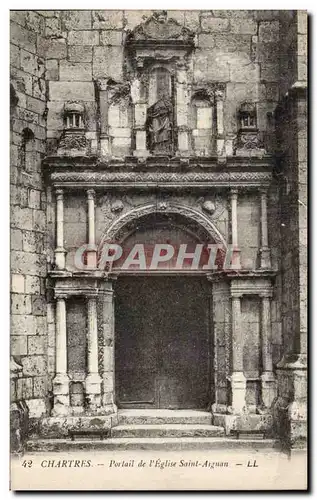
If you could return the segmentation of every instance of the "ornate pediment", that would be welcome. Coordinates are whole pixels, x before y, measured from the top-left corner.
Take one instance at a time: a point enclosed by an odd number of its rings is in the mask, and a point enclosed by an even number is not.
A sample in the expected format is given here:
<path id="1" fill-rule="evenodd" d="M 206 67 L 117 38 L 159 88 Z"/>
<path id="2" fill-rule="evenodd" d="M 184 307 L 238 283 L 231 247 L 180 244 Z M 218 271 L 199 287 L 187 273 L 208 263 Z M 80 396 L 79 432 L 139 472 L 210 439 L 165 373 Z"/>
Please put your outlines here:
<path id="1" fill-rule="evenodd" d="M 159 11 L 155 13 L 143 23 L 139 25 L 132 31 L 128 33 L 126 41 L 127 45 L 138 45 L 142 44 L 147 45 L 159 44 L 159 45 L 172 43 L 190 46 L 194 46 L 194 38 L 195 34 L 193 32 L 181 25 L 175 20 L 167 17 L 166 11 Z"/>

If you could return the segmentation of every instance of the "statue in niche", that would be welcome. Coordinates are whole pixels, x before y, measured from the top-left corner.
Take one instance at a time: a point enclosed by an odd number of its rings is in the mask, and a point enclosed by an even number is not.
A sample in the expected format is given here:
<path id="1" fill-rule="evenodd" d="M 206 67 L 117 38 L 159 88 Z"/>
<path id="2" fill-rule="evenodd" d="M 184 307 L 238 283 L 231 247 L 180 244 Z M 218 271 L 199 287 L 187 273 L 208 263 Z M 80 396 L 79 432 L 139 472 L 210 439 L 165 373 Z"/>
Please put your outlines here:
<path id="1" fill-rule="evenodd" d="M 168 154 L 172 153 L 172 136 L 173 114 L 173 108 L 171 99 L 163 98 L 158 99 L 158 101 L 148 108 L 147 113 L 147 118 L 146 123 L 148 146 L 149 151 L 155 154 Z"/>

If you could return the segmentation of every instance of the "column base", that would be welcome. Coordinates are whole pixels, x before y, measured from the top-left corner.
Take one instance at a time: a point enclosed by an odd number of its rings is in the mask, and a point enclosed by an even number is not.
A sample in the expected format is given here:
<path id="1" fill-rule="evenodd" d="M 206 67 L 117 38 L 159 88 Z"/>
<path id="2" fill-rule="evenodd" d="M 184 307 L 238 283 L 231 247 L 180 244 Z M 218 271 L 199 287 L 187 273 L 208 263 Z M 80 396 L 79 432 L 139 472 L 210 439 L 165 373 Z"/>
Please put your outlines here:
<path id="1" fill-rule="evenodd" d="M 244 411 L 246 404 L 245 400 L 246 392 L 246 379 L 243 372 L 233 372 L 230 378 L 231 382 L 231 396 L 232 400 L 231 404 L 230 413 L 235 414 L 240 414 Z"/>
<path id="2" fill-rule="evenodd" d="M 70 405 L 69 388 L 69 378 L 67 374 L 57 374 L 53 380 L 54 405 L 52 412 L 52 415 L 68 415 L 70 411 L 69 409 Z"/>
<path id="3" fill-rule="evenodd" d="M 259 250 L 260 268 L 263 269 L 270 269 L 271 267 L 271 253 L 269 248 L 267 247 L 263 247 Z"/>
<path id="4" fill-rule="evenodd" d="M 305 448 L 307 441 L 307 355 L 300 355 L 292 354 L 284 357 L 277 365 L 277 384 L 278 396 L 274 405 L 274 422 L 276 434 L 291 448 Z"/>
<path id="5" fill-rule="evenodd" d="M 65 263 L 66 251 L 64 248 L 60 247 L 59 247 L 54 250 L 55 259 L 55 263 L 56 267 L 58 270 L 62 270 L 65 269 Z"/>
<path id="6" fill-rule="evenodd" d="M 264 372 L 261 376 L 261 384 L 262 398 L 262 402 L 264 406 L 264 408 L 268 409 L 271 408 L 271 407 L 273 403 L 276 398 L 277 393 L 276 386 L 276 380 L 274 374 L 271 372 Z"/>
<path id="7" fill-rule="evenodd" d="M 98 373 L 93 373 L 87 375 L 85 382 L 86 396 L 88 408 L 91 410 L 101 407 L 101 378 Z"/>

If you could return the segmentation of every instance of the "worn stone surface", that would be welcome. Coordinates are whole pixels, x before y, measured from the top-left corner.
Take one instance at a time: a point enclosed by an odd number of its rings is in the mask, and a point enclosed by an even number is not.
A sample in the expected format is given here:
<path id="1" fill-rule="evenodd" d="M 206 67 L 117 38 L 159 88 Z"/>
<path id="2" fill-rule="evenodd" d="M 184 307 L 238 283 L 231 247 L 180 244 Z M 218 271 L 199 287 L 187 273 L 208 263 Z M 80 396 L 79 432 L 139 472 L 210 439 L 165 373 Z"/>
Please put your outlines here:
<path id="1" fill-rule="evenodd" d="M 143 78 L 155 59 L 174 65 L 173 48 L 145 49 L 138 61 L 138 74 L 124 47 L 128 32 L 147 19 L 154 11 L 104 10 L 51 11 L 11 11 L 11 80 L 17 100 L 11 111 L 11 261 L 12 355 L 19 356 L 23 370 L 18 389 L 19 397 L 29 400 L 31 418 L 38 418 L 46 412 L 51 381 L 55 368 L 55 308 L 47 308 L 47 269 L 52 265 L 55 242 L 55 200 L 46 190 L 42 159 L 47 152 L 55 152 L 64 124 L 64 106 L 67 101 L 79 101 L 84 107 L 84 122 L 88 155 L 100 153 L 100 129 L 103 135 L 102 151 L 120 160 L 132 155 L 135 149 L 146 150 L 147 76 Z M 267 151 L 274 154 L 278 143 L 285 154 L 278 192 L 270 195 L 268 210 L 269 232 L 273 268 L 277 273 L 271 307 L 272 321 L 272 356 L 275 367 L 285 352 L 307 353 L 306 273 L 307 269 L 307 177 L 306 111 L 295 91 L 288 92 L 294 83 L 307 81 L 307 14 L 303 11 L 247 11 L 243 10 L 167 11 L 167 19 L 193 30 L 195 36 L 193 54 L 184 58 L 185 68 L 177 70 L 177 100 L 186 99 L 186 105 L 177 102 L 178 146 L 182 155 L 196 153 L 203 156 L 223 144 L 227 155 L 232 155 L 239 126 L 237 111 L 242 102 L 256 103 L 258 131 Z M 244 365 L 247 382 L 246 401 L 252 412 L 259 402 L 259 391 L 261 332 L 260 297 L 241 300 L 242 323 L 245 334 Z M 228 289 L 213 300 L 213 330 L 215 337 L 215 377 L 216 403 L 222 407 L 228 404 L 227 378 L 230 374 L 231 304 Z M 250 271 L 257 268 L 261 239 L 261 222 L 259 196 L 249 192 L 238 195 L 238 236 L 242 267 Z M 87 304 L 79 298 L 66 301 L 69 345 L 68 362 L 77 384 L 83 384 L 86 367 Z M 87 240 L 87 201 L 85 193 L 66 194 L 64 216 L 64 240 L 67 268 L 74 269 L 75 250 Z M 143 204 L 157 202 L 157 197 L 149 193 L 101 193 L 97 195 L 96 218 L 97 243 L 113 221 L 120 215 Z M 229 243 L 231 237 L 230 198 L 217 190 L 214 214 L 205 213 Z M 223 89 L 223 132 L 218 136 L 216 121 L 221 119 L 220 107 L 216 111 L 213 96 L 206 108 L 206 97 L 200 109 L 193 109 L 192 92 L 197 89 L 203 94 L 220 83 Z M 287 403 L 291 410 L 281 410 L 295 439 L 304 435 L 305 419 L 296 405 L 289 393 Z M 173 200 L 202 212 L 204 194 L 183 195 L 174 193 Z M 26 155 L 21 154 L 23 134 L 27 126 L 35 136 L 27 146 Z M 112 375 L 104 376 L 107 391 L 104 400 L 112 408 L 111 393 Z M 110 367 L 113 363 L 113 347 L 109 346 L 103 351 Z M 104 90 L 107 79 L 111 89 L 111 101 L 106 105 Z M 284 119 L 274 114 L 278 104 L 284 108 Z M 135 110 L 130 101 L 130 85 L 132 77 L 136 79 L 132 91 Z M 99 341 L 102 342 L 102 324 L 98 321 Z M 279 395 L 283 395 L 283 382 L 279 378 Z M 221 424 L 229 430 L 231 418 Z M 247 162 L 253 168 L 252 157 Z"/>

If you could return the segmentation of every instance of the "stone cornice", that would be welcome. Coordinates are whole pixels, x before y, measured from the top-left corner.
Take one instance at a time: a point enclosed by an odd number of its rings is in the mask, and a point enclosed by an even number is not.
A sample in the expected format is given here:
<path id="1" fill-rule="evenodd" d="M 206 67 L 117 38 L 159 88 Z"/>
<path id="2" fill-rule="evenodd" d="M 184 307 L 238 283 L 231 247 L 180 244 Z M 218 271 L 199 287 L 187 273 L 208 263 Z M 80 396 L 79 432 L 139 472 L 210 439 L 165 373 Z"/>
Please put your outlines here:
<path id="1" fill-rule="evenodd" d="M 159 186 L 174 187 L 229 187 L 233 185 L 243 187 L 268 187 L 272 179 L 272 175 L 270 171 L 235 171 L 229 170 L 201 172 L 163 172 L 159 171 L 149 172 L 135 172 L 131 171 L 121 172 L 89 171 L 71 171 L 55 171 L 51 173 L 50 178 L 52 184 L 56 187 L 67 187 L 71 188 L 86 187 L 126 187 L 133 188 L 138 187 L 147 188 Z"/>

